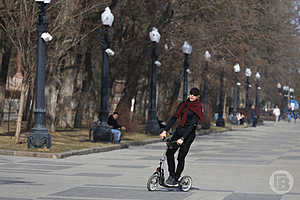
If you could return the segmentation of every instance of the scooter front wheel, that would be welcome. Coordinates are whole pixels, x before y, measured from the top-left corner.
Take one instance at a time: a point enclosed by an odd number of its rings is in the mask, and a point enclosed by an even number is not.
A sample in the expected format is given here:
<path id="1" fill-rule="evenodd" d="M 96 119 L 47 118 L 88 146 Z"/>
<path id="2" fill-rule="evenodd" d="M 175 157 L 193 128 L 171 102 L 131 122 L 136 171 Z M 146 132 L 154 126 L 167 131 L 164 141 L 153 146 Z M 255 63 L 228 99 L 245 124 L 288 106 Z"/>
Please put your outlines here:
<path id="1" fill-rule="evenodd" d="M 154 191 L 158 189 L 159 185 L 159 175 L 157 174 L 152 174 L 154 175 L 150 176 L 147 182 L 147 189 L 150 191 Z"/>
<path id="2" fill-rule="evenodd" d="M 192 178 L 189 176 L 184 176 L 180 179 L 179 186 L 180 190 L 186 192 L 190 190 L 192 186 Z"/>

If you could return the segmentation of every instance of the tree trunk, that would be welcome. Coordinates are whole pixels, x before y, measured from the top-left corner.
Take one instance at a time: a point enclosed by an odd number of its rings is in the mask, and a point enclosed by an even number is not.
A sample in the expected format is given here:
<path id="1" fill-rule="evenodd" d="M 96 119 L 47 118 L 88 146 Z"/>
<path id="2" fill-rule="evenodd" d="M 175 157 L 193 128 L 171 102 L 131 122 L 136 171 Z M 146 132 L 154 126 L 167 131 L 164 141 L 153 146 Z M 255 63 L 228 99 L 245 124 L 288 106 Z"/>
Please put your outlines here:
<path id="1" fill-rule="evenodd" d="M 27 101 L 31 100 L 29 101 L 31 102 L 26 102 L 26 103 L 28 107 L 28 111 L 23 113 L 26 115 L 27 125 L 26 130 L 28 131 L 33 127 L 34 117 L 34 108 L 36 99 L 35 96 L 35 79 L 31 79 L 29 88 L 28 88 L 29 90 L 27 95 L 31 97 L 29 97 L 28 96 Z"/>
<path id="2" fill-rule="evenodd" d="M 133 121 L 130 120 L 130 111 L 132 100 L 135 96 L 136 97 L 138 87 L 139 74 L 137 73 L 128 73 L 127 76 L 127 80 L 123 93 L 124 94 L 121 98 L 117 106 L 116 110 L 119 112 L 120 112 L 120 124 L 126 126 L 128 130 L 129 131 L 136 130 L 137 128 L 137 122 Z"/>
<path id="3" fill-rule="evenodd" d="M 24 121 L 28 121 L 29 117 L 31 103 L 33 102 L 31 102 L 32 100 L 31 96 L 32 90 L 34 88 L 28 87 L 28 90 L 25 98 L 26 98 L 24 109 L 23 118 L 22 120 Z"/>
<path id="4" fill-rule="evenodd" d="M 61 83 L 59 79 L 53 76 L 48 82 L 47 86 L 46 84 L 45 92 L 47 97 L 46 100 L 46 110 L 47 108 L 46 117 L 47 123 L 51 133 L 55 132 L 56 128 L 56 109 L 58 96 L 59 90 Z"/>
<path id="5" fill-rule="evenodd" d="M 51 97 L 51 101 L 57 100 L 56 107 L 56 113 L 55 120 L 58 126 L 64 128 L 73 128 L 73 109 L 74 101 L 73 97 L 74 89 L 74 78 L 77 72 L 80 65 L 81 60 L 81 56 L 76 51 L 80 51 L 79 46 L 75 46 L 75 42 L 80 38 L 80 29 L 82 26 L 82 21 L 83 17 L 78 13 L 77 17 L 73 17 L 80 9 L 82 4 L 81 4 L 80 0 L 64 0 L 61 4 L 59 23 L 62 30 L 58 33 L 57 47 L 56 51 L 60 53 L 58 53 L 60 60 L 58 64 L 61 73 L 60 76 L 58 70 L 53 70 L 53 72 L 56 77 L 60 77 L 61 85 L 58 92 L 58 96 L 54 97 L 55 93 L 53 93 Z M 52 112 L 52 119 L 54 116 L 54 109 Z M 52 121 L 51 127 L 54 125 Z"/>
<path id="6" fill-rule="evenodd" d="M 20 135 L 21 131 L 22 121 L 23 109 L 24 105 L 25 93 L 27 92 L 27 88 L 28 88 L 25 83 L 23 83 L 21 89 L 21 93 L 20 100 L 19 109 L 16 125 L 15 139 L 15 143 L 18 144 L 19 142 Z"/>
<path id="7" fill-rule="evenodd" d="M 160 89 L 159 90 L 159 95 L 157 95 L 162 97 L 163 98 L 158 98 L 158 112 L 160 117 L 159 119 L 164 121 L 168 121 L 169 118 L 174 115 L 174 111 L 175 113 L 179 102 L 178 101 L 178 97 L 183 95 L 181 93 L 180 95 L 181 87 L 182 85 L 180 80 L 173 80 L 175 81 L 170 81 L 166 84 L 160 84 L 162 85 Z"/>
<path id="8" fill-rule="evenodd" d="M 74 78 L 76 71 L 75 67 L 71 67 L 67 69 L 66 68 L 63 74 L 64 79 L 62 83 L 62 87 L 59 94 L 58 107 L 57 106 L 58 116 L 58 123 L 59 127 L 66 128 L 71 128 L 73 127 L 72 118 L 73 120 L 72 113 L 72 103 L 74 84 Z"/>
<path id="9" fill-rule="evenodd" d="M 88 48 L 88 49 L 85 56 L 85 67 L 86 75 L 83 81 L 82 86 L 80 97 L 80 99 L 77 107 L 75 116 L 74 125 L 75 128 L 79 128 L 82 126 L 83 114 L 87 107 L 89 97 L 88 92 L 90 87 L 90 83 L 93 78 L 91 54 L 90 48 Z"/>

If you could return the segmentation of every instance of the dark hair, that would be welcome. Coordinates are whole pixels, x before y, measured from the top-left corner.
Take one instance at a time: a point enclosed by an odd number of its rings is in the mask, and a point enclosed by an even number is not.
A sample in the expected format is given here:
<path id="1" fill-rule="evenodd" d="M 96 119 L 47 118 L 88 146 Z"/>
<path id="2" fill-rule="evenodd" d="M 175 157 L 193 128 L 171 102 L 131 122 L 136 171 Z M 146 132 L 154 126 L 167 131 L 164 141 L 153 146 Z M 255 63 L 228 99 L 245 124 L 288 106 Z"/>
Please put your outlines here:
<path id="1" fill-rule="evenodd" d="M 196 96 L 200 95 L 200 90 L 197 88 L 193 88 L 190 90 L 190 94 Z"/>
<path id="2" fill-rule="evenodd" d="M 119 113 L 115 111 L 114 113 L 113 111 L 113 116 L 115 114 L 119 115 Z"/>

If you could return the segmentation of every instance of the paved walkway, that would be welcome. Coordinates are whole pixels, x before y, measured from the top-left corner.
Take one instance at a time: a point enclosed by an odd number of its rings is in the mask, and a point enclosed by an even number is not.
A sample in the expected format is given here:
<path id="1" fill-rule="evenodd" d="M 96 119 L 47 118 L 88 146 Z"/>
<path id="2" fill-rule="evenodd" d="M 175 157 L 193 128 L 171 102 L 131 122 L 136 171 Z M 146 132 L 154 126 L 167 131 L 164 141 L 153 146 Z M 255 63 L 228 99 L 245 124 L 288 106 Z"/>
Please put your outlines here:
<path id="1" fill-rule="evenodd" d="M 193 188 L 188 192 L 179 192 L 175 190 L 162 189 L 154 192 L 148 192 L 146 188 L 147 179 L 154 171 L 165 148 L 164 143 L 159 143 L 103 153 L 75 156 L 60 160 L 23 157 L 0 156 L 0 200 L 109 200 L 113 199 L 124 200 L 159 200 L 166 199 L 207 200 L 300 200 L 300 124 L 281 122 L 275 127 L 270 121 L 263 126 L 255 128 L 239 129 L 223 133 L 213 134 L 197 137 L 187 158 L 187 165 L 184 173 L 193 176 Z M 271 174 L 278 170 L 286 170 L 294 177 L 294 185 L 289 177 L 282 173 L 276 174 L 271 180 L 277 192 L 292 188 L 289 193 L 281 195 L 272 191 L 269 183 Z"/>

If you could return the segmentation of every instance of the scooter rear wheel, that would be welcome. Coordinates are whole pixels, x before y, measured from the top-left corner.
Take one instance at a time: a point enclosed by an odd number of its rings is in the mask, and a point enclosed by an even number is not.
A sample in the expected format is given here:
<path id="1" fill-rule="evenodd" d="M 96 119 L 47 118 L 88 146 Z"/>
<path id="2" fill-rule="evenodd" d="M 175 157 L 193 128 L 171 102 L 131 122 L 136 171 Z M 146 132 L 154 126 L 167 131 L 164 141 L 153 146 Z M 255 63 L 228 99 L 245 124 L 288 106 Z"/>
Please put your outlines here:
<path id="1" fill-rule="evenodd" d="M 154 175 L 150 176 L 147 182 L 147 189 L 150 191 L 154 191 L 158 189 L 159 185 L 159 175 L 157 174 L 152 174 Z"/>
<path id="2" fill-rule="evenodd" d="M 190 190 L 192 186 L 192 178 L 189 176 L 184 176 L 180 179 L 179 186 L 180 190 L 186 192 Z"/>

